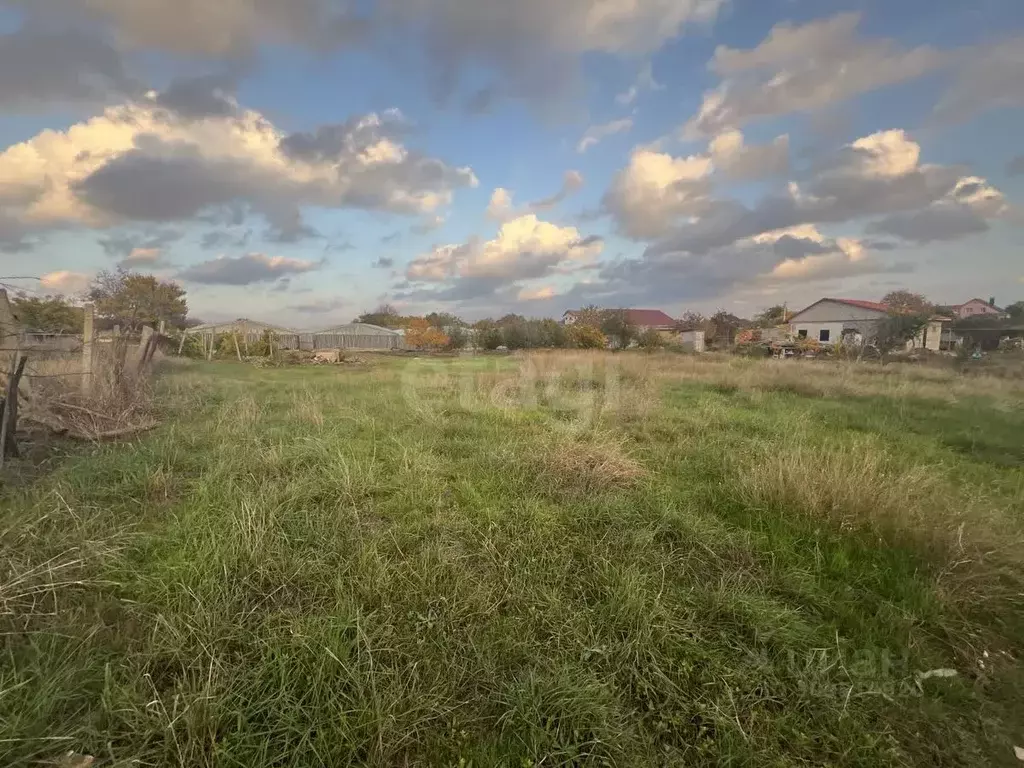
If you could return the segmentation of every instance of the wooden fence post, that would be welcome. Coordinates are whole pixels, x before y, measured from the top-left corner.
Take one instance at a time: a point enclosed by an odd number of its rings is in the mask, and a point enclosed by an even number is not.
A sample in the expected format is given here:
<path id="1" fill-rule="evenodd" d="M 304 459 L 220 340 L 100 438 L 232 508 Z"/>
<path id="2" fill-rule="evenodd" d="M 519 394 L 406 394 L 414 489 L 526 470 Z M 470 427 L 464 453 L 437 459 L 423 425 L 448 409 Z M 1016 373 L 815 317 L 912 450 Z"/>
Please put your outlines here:
<path id="1" fill-rule="evenodd" d="M 95 335 L 94 326 L 94 305 L 86 304 L 83 308 L 83 335 L 82 358 L 81 389 L 83 397 L 89 397 L 93 391 L 94 351 L 94 339 Z"/>
<path id="2" fill-rule="evenodd" d="M 238 360 L 240 362 L 242 361 L 242 357 L 237 337 L 237 333 L 233 332 L 232 336 L 234 343 Z"/>
<path id="3" fill-rule="evenodd" d="M 18 459 L 20 455 L 17 444 L 16 435 L 18 412 L 18 398 L 19 384 L 23 374 L 28 357 L 16 352 L 12 360 L 12 364 L 8 377 L 6 393 L 0 406 L 0 467 L 3 467 L 4 459 L 8 456 Z"/>
<path id="4" fill-rule="evenodd" d="M 181 340 L 179 344 L 177 355 L 180 357 L 182 354 L 183 349 L 187 336 L 187 329 L 182 329 L 182 335 Z"/>

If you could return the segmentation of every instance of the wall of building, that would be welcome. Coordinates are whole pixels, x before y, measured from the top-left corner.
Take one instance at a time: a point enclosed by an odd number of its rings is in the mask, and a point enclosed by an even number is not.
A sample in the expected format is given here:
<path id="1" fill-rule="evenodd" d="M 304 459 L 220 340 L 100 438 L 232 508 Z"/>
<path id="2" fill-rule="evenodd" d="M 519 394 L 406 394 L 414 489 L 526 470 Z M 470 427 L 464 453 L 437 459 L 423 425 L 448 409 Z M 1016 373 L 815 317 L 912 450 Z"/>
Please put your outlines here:
<path id="1" fill-rule="evenodd" d="M 1000 315 L 998 310 L 982 301 L 973 300 L 957 307 L 956 312 L 960 318 L 974 317 L 981 315 Z"/>
<path id="2" fill-rule="evenodd" d="M 827 341 L 821 342 L 832 344 L 836 343 L 840 340 L 844 327 L 844 322 L 809 322 L 791 323 L 792 327 L 793 335 L 799 338 L 803 330 L 808 340 L 820 341 L 820 332 L 825 329 L 830 333 Z"/>
<path id="3" fill-rule="evenodd" d="M 694 331 L 685 331 L 679 334 L 679 340 L 684 349 L 700 353 L 705 351 L 705 332 L 700 330 Z"/>
<path id="4" fill-rule="evenodd" d="M 802 323 L 825 322 L 864 321 L 877 320 L 885 318 L 885 313 L 880 311 L 868 309 L 833 301 L 823 301 L 794 316 L 793 320 Z"/>

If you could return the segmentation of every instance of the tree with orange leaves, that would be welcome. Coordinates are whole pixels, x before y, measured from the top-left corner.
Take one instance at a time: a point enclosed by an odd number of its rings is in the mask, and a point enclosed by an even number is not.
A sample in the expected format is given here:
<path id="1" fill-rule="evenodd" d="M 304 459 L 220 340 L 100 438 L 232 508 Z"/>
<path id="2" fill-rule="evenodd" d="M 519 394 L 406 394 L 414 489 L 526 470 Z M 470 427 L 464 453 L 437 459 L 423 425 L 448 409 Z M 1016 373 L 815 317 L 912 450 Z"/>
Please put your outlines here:
<path id="1" fill-rule="evenodd" d="M 419 317 L 411 319 L 407 328 L 405 338 L 407 346 L 414 349 L 427 350 L 442 349 L 449 344 L 449 337 L 438 329 L 431 326 L 426 319 Z"/>

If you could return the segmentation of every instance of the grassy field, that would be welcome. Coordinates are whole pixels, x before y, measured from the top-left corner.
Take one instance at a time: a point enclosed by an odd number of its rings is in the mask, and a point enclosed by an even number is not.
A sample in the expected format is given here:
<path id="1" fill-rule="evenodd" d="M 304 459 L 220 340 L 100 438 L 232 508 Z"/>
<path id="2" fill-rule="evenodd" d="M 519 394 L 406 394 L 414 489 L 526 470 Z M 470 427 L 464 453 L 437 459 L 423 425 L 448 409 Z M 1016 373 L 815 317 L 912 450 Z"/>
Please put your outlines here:
<path id="1" fill-rule="evenodd" d="M 43 474 L 10 477 L 0 499 L 0 624 L 0 765 L 37 765 L 73 750 L 116 766 L 667 766 L 672 765 L 1011 766 L 1024 739 L 1024 384 L 1017 380 L 912 367 L 652 355 L 563 353 L 476 359 L 377 359 L 366 365 L 263 369 L 227 363 L 175 367 L 161 379 L 164 425 L 140 440 L 69 453 Z"/>

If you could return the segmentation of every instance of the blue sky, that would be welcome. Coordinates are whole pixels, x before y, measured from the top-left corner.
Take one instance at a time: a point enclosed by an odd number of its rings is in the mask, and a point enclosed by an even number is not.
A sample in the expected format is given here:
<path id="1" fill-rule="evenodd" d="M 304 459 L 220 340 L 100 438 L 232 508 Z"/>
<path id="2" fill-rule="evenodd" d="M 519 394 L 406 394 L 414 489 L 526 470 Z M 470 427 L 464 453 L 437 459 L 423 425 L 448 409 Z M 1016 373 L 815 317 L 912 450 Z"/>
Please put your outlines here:
<path id="1" fill-rule="evenodd" d="M 1024 120 L 1024 6 L 1014 0 L 812 2 L 808 0 L 409 0 L 272 2 L 175 0 L 0 0 L 0 279 L 32 291 L 74 294 L 102 269 L 126 266 L 183 283 L 194 315 L 210 320 L 247 316 L 309 329 L 343 321 L 387 301 L 409 312 L 452 311 L 471 319 L 513 311 L 552 316 L 581 303 L 749 313 L 779 301 L 798 306 L 826 294 L 875 299 L 895 287 L 910 287 L 944 303 L 994 295 L 1005 304 L 1023 298 L 1024 159 L 1020 128 Z"/>

